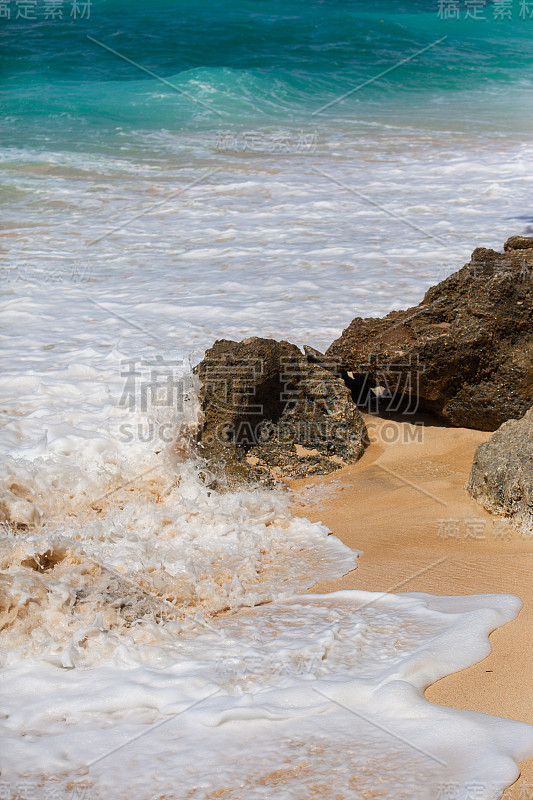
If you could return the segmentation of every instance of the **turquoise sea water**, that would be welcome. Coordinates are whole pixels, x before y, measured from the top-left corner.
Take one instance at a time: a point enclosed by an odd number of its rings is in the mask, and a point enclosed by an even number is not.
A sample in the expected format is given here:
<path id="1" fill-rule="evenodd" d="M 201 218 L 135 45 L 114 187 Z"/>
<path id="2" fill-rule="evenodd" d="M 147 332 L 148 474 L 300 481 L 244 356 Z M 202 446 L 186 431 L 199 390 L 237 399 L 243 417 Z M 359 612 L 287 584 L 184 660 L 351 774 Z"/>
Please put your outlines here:
<path id="1" fill-rule="evenodd" d="M 501 3 L 468 2 L 327 0 L 159 0 L 149 3 L 138 0 L 93 0 L 90 4 L 65 0 L 36 0 L 28 14 L 22 0 L 9 0 L 10 18 L 0 18 L 1 69 L 3 89 L 1 134 L 4 144 L 31 144 L 46 142 L 87 148 L 104 147 L 131 131 L 179 131 L 234 126 L 283 124 L 319 128 L 332 124 L 398 124 L 431 129 L 528 131 L 532 123 L 533 77 L 533 5 L 517 0 Z"/>

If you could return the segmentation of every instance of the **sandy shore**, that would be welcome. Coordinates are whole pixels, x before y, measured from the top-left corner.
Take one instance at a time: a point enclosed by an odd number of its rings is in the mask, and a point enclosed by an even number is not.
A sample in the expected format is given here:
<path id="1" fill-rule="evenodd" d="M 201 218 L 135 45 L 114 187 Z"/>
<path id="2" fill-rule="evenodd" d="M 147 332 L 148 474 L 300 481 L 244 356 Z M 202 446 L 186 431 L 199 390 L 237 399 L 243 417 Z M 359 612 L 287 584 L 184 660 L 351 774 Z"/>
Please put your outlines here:
<path id="1" fill-rule="evenodd" d="M 464 429 L 442 427 L 429 417 L 417 419 L 424 427 L 365 415 L 372 442 L 361 461 L 329 476 L 291 481 L 291 488 L 301 494 L 293 512 L 324 523 L 347 545 L 365 551 L 356 570 L 338 580 L 317 584 L 311 591 L 333 591 L 344 589 L 399 592 L 421 591 L 442 595 L 490 593 L 511 593 L 519 596 L 525 605 L 517 619 L 491 634 L 492 654 L 479 664 L 438 681 L 426 691 L 426 697 L 436 704 L 478 711 L 533 723 L 533 684 L 531 677 L 533 650 L 533 539 L 521 537 L 517 531 L 492 517 L 467 495 L 464 489 L 476 447 L 491 434 Z M 521 763 L 522 777 L 504 793 L 505 800 L 533 799 L 533 759 Z"/>

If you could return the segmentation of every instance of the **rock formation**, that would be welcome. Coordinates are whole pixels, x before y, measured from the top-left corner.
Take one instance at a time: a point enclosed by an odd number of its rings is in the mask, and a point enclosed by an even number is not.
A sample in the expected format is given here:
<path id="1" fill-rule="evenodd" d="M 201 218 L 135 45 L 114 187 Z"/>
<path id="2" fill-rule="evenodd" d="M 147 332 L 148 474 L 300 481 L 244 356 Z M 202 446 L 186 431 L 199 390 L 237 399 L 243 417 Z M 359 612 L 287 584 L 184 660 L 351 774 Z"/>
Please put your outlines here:
<path id="1" fill-rule="evenodd" d="M 484 443 L 477 448 L 467 488 L 471 496 L 484 506 L 490 512 L 509 517 L 524 533 L 533 535 L 533 406 L 522 419 L 506 422 Z"/>
<path id="2" fill-rule="evenodd" d="M 308 346 L 305 355 L 290 342 L 252 337 L 241 342 L 219 340 L 206 352 L 205 359 L 194 369 L 202 383 L 201 399 L 205 419 L 199 441 L 199 453 L 208 460 L 210 470 L 230 487 L 249 481 L 272 482 L 272 478 L 326 473 L 358 460 L 369 442 L 365 425 L 336 364 Z"/>
<path id="3" fill-rule="evenodd" d="M 533 401 L 533 237 L 512 236 L 505 244 L 503 253 L 477 247 L 467 265 L 428 291 L 420 304 L 405 311 L 390 312 L 384 319 L 355 318 L 341 336 L 331 345 L 326 354 L 363 386 L 362 401 L 366 399 L 369 385 L 383 388 L 394 395 L 409 399 L 411 409 L 429 411 L 452 425 L 492 431 L 508 420 L 521 418 Z"/>

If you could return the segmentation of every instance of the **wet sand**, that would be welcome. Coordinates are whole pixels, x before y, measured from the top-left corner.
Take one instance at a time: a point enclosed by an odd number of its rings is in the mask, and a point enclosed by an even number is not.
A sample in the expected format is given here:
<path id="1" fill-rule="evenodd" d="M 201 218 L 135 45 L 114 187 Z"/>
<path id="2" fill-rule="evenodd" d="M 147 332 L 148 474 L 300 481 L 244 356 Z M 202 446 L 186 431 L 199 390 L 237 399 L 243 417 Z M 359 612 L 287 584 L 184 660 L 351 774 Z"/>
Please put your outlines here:
<path id="1" fill-rule="evenodd" d="M 310 590 L 327 592 L 345 589 L 398 592 L 421 591 L 441 595 L 507 593 L 518 595 L 525 604 L 517 619 L 494 632 L 490 638 L 493 652 L 480 663 L 435 683 L 424 693 L 430 701 L 440 705 L 467 709 L 533 723 L 533 537 L 522 537 L 517 530 L 486 513 L 482 507 L 468 497 L 465 487 L 476 447 L 491 435 L 483 432 L 442 426 L 430 417 L 417 417 L 422 426 L 364 415 L 373 441 L 359 462 L 330 475 L 291 481 L 289 486 L 301 495 L 293 512 L 324 523 L 347 545 L 364 551 L 357 569 L 340 579 L 317 584 Z M 522 773 L 517 782 L 504 793 L 505 800 L 533 799 L 533 758 L 521 764 Z"/>

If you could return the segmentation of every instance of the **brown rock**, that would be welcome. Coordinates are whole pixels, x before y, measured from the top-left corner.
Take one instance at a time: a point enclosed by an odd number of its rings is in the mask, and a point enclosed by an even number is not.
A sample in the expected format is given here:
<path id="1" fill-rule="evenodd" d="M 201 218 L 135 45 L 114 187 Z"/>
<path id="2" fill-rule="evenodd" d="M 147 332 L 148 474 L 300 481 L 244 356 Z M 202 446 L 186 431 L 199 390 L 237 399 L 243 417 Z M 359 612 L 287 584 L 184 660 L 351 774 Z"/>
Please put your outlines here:
<path id="1" fill-rule="evenodd" d="M 201 396 L 205 422 L 199 438 L 199 453 L 207 459 L 211 470 L 231 486 L 250 481 L 272 482 L 272 478 L 326 473 L 359 459 L 368 443 L 368 435 L 362 418 L 354 403 L 336 364 L 309 347 L 304 356 L 296 346 L 287 342 L 253 337 L 240 342 L 219 339 L 206 353 L 204 359 L 195 370 L 203 385 Z"/>
<path id="2" fill-rule="evenodd" d="M 505 423 L 485 442 L 477 448 L 467 488 L 471 496 L 493 513 L 509 517 L 520 527 L 525 534 L 533 535 L 533 407 L 521 419 L 509 421 Z"/>
<path id="3" fill-rule="evenodd" d="M 452 425 L 493 431 L 506 420 L 522 417 L 533 401 L 533 238 L 510 237 L 505 254 L 483 248 L 476 248 L 468 264 L 436 286 L 429 289 L 421 304 L 405 311 L 392 312 L 382 319 L 355 319 L 327 351 L 327 355 L 337 360 L 342 369 L 367 378 L 371 384 L 386 387 L 394 396 L 409 400 L 412 406 L 435 414 Z"/>
<path id="4" fill-rule="evenodd" d="M 505 242 L 504 247 L 504 251 L 514 250 L 527 249 L 533 248 L 533 237 L 516 236 L 512 236 Z"/>

